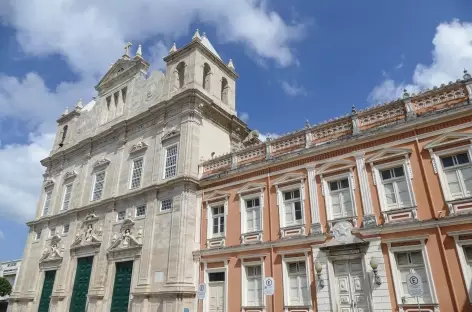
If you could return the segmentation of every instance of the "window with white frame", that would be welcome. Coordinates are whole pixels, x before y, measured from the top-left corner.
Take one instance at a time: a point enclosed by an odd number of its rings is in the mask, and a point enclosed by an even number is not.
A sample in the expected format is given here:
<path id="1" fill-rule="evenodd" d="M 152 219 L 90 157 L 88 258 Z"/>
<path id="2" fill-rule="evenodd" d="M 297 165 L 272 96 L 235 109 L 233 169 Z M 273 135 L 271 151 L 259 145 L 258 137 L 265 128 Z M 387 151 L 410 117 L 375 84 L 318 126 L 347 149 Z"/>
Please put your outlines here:
<path id="1" fill-rule="evenodd" d="M 171 198 L 167 199 L 163 199 L 161 202 L 161 211 L 168 211 L 172 209 L 173 207 L 173 199 Z"/>
<path id="2" fill-rule="evenodd" d="M 352 194 L 350 186 L 349 178 L 347 177 L 341 179 L 328 182 L 330 207 L 331 209 L 333 219 L 346 217 L 350 217 L 354 216 L 354 207 L 352 198 Z"/>
<path id="3" fill-rule="evenodd" d="M 416 303 L 416 297 L 411 297 L 408 292 L 407 285 L 407 275 L 410 273 L 416 273 L 420 275 L 422 279 L 424 293 L 422 297 L 419 298 L 421 303 L 433 303 L 432 297 L 430 291 L 429 282 L 423 257 L 421 250 L 413 250 L 415 251 L 394 252 L 395 258 L 398 273 L 397 271 L 399 281 L 397 282 L 401 283 L 400 292 L 403 305 L 404 304 L 412 304 Z"/>
<path id="4" fill-rule="evenodd" d="M 245 266 L 246 274 L 246 298 L 245 306 L 263 306 L 262 285 L 262 265 L 251 265 L 249 266 Z"/>
<path id="5" fill-rule="evenodd" d="M 285 226 L 298 225 L 303 223 L 303 215 L 301 197 L 300 189 L 296 189 L 289 191 L 283 191 L 283 199 L 285 219 Z"/>
<path id="6" fill-rule="evenodd" d="M 472 164 L 470 160 L 469 154 L 466 152 L 462 152 L 457 154 L 445 156 L 440 156 L 441 163 L 446 180 L 447 190 L 449 193 L 451 199 L 459 199 L 472 196 Z"/>
<path id="7" fill-rule="evenodd" d="M 176 175 L 177 169 L 177 161 L 178 151 L 177 146 L 176 144 L 166 148 L 166 150 L 164 178 L 168 178 L 173 177 Z"/>
<path id="8" fill-rule="evenodd" d="M 101 199 L 104 187 L 105 177 L 105 171 L 100 171 L 102 172 L 97 172 L 95 175 L 93 188 L 92 197 L 92 201 L 98 200 Z"/>
<path id="9" fill-rule="evenodd" d="M 69 224 L 65 224 L 63 227 L 63 234 L 67 234 L 69 232 L 70 226 Z"/>
<path id="10" fill-rule="evenodd" d="M 211 224 L 212 228 L 211 233 L 213 237 L 216 236 L 220 236 L 224 235 L 225 231 L 225 215 L 224 206 L 223 205 L 219 206 L 211 207 Z"/>
<path id="11" fill-rule="evenodd" d="M 304 305 L 309 304 L 310 300 L 308 285 L 306 265 L 306 261 L 298 261 L 294 262 L 287 262 L 288 284 L 288 304 L 291 306 L 300 306 Z"/>
<path id="12" fill-rule="evenodd" d="M 143 167 L 143 158 L 141 157 L 133 160 L 132 168 L 132 172 L 130 184 L 130 189 L 140 188 L 141 184 L 141 180 Z"/>
<path id="13" fill-rule="evenodd" d="M 383 169 L 379 170 L 379 175 L 381 179 L 381 185 L 383 192 L 383 198 L 385 205 L 385 209 L 390 209 L 410 207 L 412 206 L 412 195 L 410 190 L 405 172 L 404 165 L 400 165 L 392 168 Z"/>
<path id="14" fill-rule="evenodd" d="M 146 207 L 145 205 L 141 205 L 141 206 L 136 207 L 136 217 L 141 217 L 145 216 L 146 212 Z"/>
<path id="15" fill-rule="evenodd" d="M 62 210 L 66 210 L 69 208 L 69 204 L 70 204 L 72 188 L 73 184 L 71 183 L 64 186 L 64 193 L 63 197 Z"/>
<path id="16" fill-rule="evenodd" d="M 118 211 L 117 216 L 117 221 L 123 221 L 125 219 L 126 215 L 126 211 Z"/>
<path id="17" fill-rule="evenodd" d="M 48 215 L 48 214 L 50 207 L 52 194 L 52 190 L 50 190 L 45 193 L 45 197 L 43 207 L 43 211 L 42 215 L 44 216 Z"/>
<path id="18" fill-rule="evenodd" d="M 253 232 L 260 231 L 261 229 L 261 216 L 260 197 L 255 197 L 257 198 L 245 199 L 246 211 L 246 232 Z"/>

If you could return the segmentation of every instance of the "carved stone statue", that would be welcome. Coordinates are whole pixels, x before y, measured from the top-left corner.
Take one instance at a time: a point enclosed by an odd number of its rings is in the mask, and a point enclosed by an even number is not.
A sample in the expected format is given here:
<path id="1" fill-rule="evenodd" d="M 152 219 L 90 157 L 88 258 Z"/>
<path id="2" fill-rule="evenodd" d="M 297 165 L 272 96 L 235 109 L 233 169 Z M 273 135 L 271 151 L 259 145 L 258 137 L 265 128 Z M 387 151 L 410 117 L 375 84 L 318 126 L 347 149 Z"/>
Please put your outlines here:
<path id="1" fill-rule="evenodd" d="M 92 244 L 101 242 L 100 238 L 102 234 L 101 227 L 97 226 L 98 217 L 92 212 L 87 215 L 84 219 L 81 226 L 78 230 L 76 234 L 75 239 L 71 247 L 72 248 L 80 246 Z"/>

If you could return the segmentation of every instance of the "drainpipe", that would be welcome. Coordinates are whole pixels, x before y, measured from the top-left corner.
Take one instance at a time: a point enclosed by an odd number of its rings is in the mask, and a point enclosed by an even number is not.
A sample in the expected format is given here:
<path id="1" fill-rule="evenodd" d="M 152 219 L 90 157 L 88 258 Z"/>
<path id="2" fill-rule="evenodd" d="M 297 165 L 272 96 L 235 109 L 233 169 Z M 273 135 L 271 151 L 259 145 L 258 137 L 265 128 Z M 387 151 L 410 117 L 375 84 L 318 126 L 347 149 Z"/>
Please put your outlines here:
<path id="1" fill-rule="evenodd" d="M 268 223 L 269 227 L 269 241 L 271 242 L 272 240 L 272 234 L 271 230 L 272 226 L 271 213 L 271 208 L 270 187 L 271 187 L 270 180 L 270 171 L 267 175 L 267 188 L 266 186 L 267 192 L 268 207 L 269 221 Z M 271 243 L 270 257 L 270 272 L 272 278 L 273 276 L 273 256 L 274 250 L 272 245 Z M 275 302 L 274 295 L 272 295 L 270 300 L 272 308 L 272 309 L 268 310 L 271 311 L 275 312 Z"/>

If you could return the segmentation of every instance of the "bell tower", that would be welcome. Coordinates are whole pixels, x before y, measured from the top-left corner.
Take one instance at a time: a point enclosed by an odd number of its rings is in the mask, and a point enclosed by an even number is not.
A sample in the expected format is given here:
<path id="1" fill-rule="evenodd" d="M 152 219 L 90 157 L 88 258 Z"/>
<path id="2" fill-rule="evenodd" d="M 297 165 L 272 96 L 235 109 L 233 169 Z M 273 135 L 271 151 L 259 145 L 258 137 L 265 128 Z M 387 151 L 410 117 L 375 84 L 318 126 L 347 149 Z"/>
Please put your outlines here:
<path id="1" fill-rule="evenodd" d="M 236 115 L 235 99 L 236 83 L 237 76 L 234 65 L 231 59 L 226 64 L 222 59 L 213 46 L 205 34 L 200 35 L 198 29 L 193 36 L 191 42 L 185 46 L 179 49 L 174 44 L 170 50 L 168 56 L 163 59 L 167 63 L 166 70 L 168 74 L 168 93 L 170 97 L 189 89 L 198 89 L 210 98 L 217 105 L 231 115 Z"/>

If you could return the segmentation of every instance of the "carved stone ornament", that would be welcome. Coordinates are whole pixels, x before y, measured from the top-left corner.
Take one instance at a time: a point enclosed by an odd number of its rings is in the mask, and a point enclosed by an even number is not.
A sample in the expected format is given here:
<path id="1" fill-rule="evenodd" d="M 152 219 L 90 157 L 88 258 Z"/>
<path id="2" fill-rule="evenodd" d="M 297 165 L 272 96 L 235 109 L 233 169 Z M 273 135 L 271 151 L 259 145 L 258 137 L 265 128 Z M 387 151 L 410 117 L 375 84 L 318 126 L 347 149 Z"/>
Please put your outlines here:
<path id="1" fill-rule="evenodd" d="M 105 158 L 103 158 L 98 160 L 93 164 L 93 166 L 91 167 L 96 168 L 102 166 L 108 165 L 110 162 L 111 161 Z"/>
<path id="2" fill-rule="evenodd" d="M 98 226 L 97 221 L 100 219 L 92 212 L 86 216 L 76 234 L 74 241 L 71 246 L 71 249 L 77 248 L 82 246 L 91 245 L 101 245 L 101 239 L 103 232 L 100 226 Z"/>
<path id="3" fill-rule="evenodd" d="M 147 149 L 148 145 L 145 142 L 141 141 L 136 144 L 132 145 L 132 146 L 129 151 L 130 154 Z"/>
<path id="4" fill-rule="evenodd" d="M 44 188 L 48 188 L 53 187 L 55 183 L 54 180 L 49 178 L 50 179 L 46 179 L 44 183 Z"/>
<path id="5" fill-rule="evenodd" d="M 66 172 L 64 176 L 64 180 L 66 180 L 74 178 L 77 176 L 77 172 L 73 170 L 73 171 Z"/>
<path id="6" fill-rule="evenodd" d="M 40 259 L 41 264 L 42 263 L 47 262 L 62 261 L 63 253 L 64 249 L 63 245 L 60 244 L 61 240 L 61 239 L 56 233 L 51 239 L 48 247 L 44 249 L 44 250 Z"/>
<path id="7" fill-rule="evenodd" d="M 142 238 L 143 234 L 142 232 L 142 228 L 135 230 L 134 227 L 135 223 L 129 219 L 125 219 L 121 227 L 119 235 L 115 233 L 111 241 L 111 244 L 108 250 L 109 257 L 115 257 L 123 253 L 130 255 L 132 254 L 137 255 L 142 247 Z"/>
<path id="8" fill-rule="evenodd" d="M 343 221 L 335 224 L 332 229 L 332 234 L 337 242 L 342 243 L 340 244 L 345 244 L 352 241 L 353 239 L 352 229 L 353 227 L 351 223 L 347 221 Z"/>
<path id="9" fill-rule="evenodd" d="M 172 128 L 172 129 L 166 132 L 162 138 L 161 141 L 164 141 L 177 136 L 180 135 L 180 131 L 174 128 Z"/>

